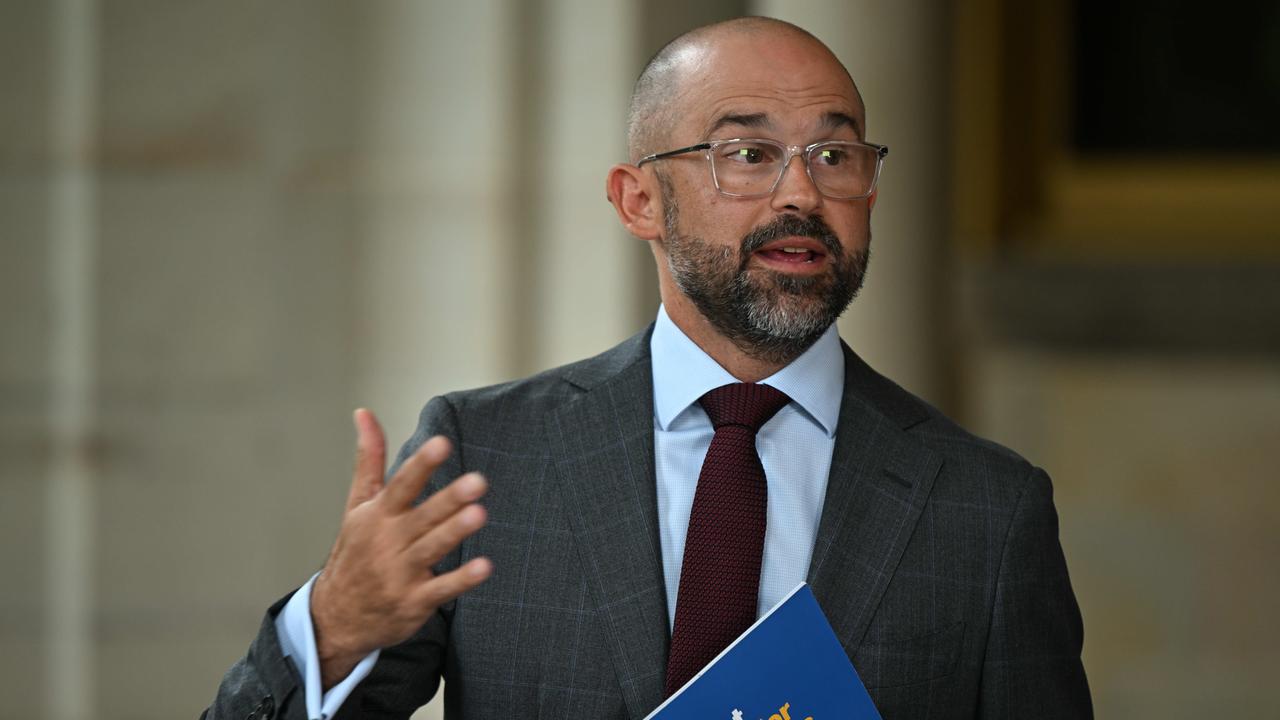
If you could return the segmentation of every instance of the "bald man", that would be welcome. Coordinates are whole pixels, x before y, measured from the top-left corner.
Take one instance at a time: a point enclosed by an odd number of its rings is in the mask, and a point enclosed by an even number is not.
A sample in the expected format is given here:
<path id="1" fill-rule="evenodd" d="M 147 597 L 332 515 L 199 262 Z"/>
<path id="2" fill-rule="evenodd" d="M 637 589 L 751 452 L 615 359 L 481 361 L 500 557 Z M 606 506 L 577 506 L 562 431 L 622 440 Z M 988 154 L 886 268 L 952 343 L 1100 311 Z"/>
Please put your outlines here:
<path id="1" fill-rule="evenodd" d="M 807 580 L 884 718 L 1084 718 L 1093 715 L 1081 660 L 1082 624 L 1060 547 L 1050 481 L 1043 472 L 1008 450 L 973 436 L 871 369 L 838 338 L 833 324 L 857 293 L 866 271 L 877 176 L 888 149 L 867 141 L 864 105 L 850 75 L 826 47 L 801 29 L 773 19 L 745 18 L 693 30 L 662 48 L 637 80 L 628 121 L 630 161 L 609 169 L 605 190 L 624 228 L 652 248 L 663 303 L 651 327 L 599 356 L 511 383 L 431 399 L 384 483 L 385 440 L 371 412 L 356 411 L 357 463 L 341 530 L 321 574 L 271 608 L 247 655 L 228 672 L 205 718 L 284 717 L 407 718 L 444 684 L 449 718 L 643 718 L 737 633 L 799 583 Z M 749 458 L 728 466 L 723 448 L 734 427 Z M 755 420 L 725 419 L 725 407 L 750 407 Z M 733 579 L 709 596 L 707 578 Z M 725 613 L 707 613 L 707 602 L 725 604 Z"/>

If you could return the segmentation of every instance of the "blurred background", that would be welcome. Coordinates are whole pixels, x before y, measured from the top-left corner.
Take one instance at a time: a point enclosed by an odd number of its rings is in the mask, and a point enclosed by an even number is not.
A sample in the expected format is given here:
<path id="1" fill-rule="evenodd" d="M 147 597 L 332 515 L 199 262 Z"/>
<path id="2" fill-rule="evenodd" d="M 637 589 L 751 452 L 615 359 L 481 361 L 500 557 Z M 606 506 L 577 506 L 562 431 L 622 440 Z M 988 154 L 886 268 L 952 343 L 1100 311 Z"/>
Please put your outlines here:
<path id="1" fill-rule="evenodd" d="M 195 718 L 254 635 L 265 607 L 318 569 L 335 534 L 349 477 L 352 407 L 374 407 L 398 446 L 425 400 L 438 392 L 506 380 L 601 351 L 646 326 L 658 308 L 649 251 L 618 228 L 602 191 L 605 169 L 624 157 L 623 119 L 631 82 L 646 58 L 673 35 L 701 23 L 747 13 L 791 19 L 827 41 L 857 78 L 869 109 L 869 139 L 891 146 L 874 219 L 874 257 L 866 291 L 841 321 L 842 335 L 872 364 L 979 433 L 1017 449 L 1054 476 L 1064 546 L 1086 625 L 1085 661 L 1100 718 L 1280 717 L 1280 570 L 1280 241 L 1280 6 L 1268 1 L 1020 0 L 785 2 L 781 0 L 473 0 L 466 2 L 7 0 L 0 12 L 0 718 Z"/>

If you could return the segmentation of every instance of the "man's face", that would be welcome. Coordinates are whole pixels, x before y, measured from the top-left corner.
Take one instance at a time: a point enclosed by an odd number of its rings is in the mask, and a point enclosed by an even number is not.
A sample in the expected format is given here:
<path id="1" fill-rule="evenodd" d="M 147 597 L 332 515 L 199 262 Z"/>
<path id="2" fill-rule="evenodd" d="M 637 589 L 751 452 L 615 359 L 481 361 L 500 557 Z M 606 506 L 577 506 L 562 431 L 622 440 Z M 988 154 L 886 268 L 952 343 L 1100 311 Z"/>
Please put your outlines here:
<path id="1" fill-rule="evenodd" d="M 801 157 L 792 160 L 772 196 L 746 199 L 722 196 L 716 191 L 704 155 L 691 154 L 666 160 L 657 171 L 662 191 L 666 227 L 661 244 L 659 268 L 717 331 L 747 353 L 762 360 L 786 362 L 804 352 L 844 310 L 862 285 L 869 248 L 869 200 L 833 200 L 823 197 L 806 174 Z M 802 39 L 748 36 L 727 39 L 707 53 L 703 66 L 685 82 L 676 102 L 680 110 L 669 137 L 672 148 L 705 140 L 741 137 L 769 138 L 800 147 L 825 139 L 861 140 L 864 116 L 860 101 L 842 68 L 821 48 Z"/>
<path id="2" fill-rule="evenodd" d="M 664 244 L 669 272 L 677 288 L 692 301 L 702 315 L 724 336 L 759 359 L 786 363 L 806 350 L 846 308 L 863 284 L 869 249 L 847 251 L 836 234 L 820 217 L 783 214 L 744 235 L 736 247 L 730 244 L 718 245 L 680 229 L 679 206 L 670 183 L 662 181 L 666 227 Z M 801 238 L 816 242 L 821 249 L 807 252 L 826 256 L 803 259 L 776 258 L 778 253 L 800 256 L 794 249 L 815 247 L 813 243 L 798 243 Z M 773 262 L 759 268 L 751 261 L 760 252 Z M 795 269 L 769 267 L 776 262 L 804 265 Z M 787 246 L 789 250 L 767 250 Z"/>

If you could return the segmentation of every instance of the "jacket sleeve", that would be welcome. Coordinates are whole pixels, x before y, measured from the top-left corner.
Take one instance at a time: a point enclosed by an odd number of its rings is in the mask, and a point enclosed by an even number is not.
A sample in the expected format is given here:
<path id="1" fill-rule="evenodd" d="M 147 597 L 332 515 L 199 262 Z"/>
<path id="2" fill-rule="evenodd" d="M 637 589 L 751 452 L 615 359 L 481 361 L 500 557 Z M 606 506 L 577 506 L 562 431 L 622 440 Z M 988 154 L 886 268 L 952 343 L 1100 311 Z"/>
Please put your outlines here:
<path id="1" fill-rule="evenodd" d="M 441 607 L 408 641 L 383 649 L 370 674 L 351 692 L 334 719 L 358 718 L 376 720 L 404 720 L 433 697 L 440 683 L 454 602 Z M 307 720 L 302 680 L 292 662 L 282 654 L 274 620 L 293 593 L 271 606 L 246 656 L 233 665 L 224 677 L 212 705 L 201 715 L 202 720 L 242 720 L 246 718 Z M 422 409 L 417 430 L 402 447 L 388 473 L 389 478 L 415 450 L 433 435 L 445 435 L 453 443 L 454 451 L 432 478 L 420 501 L 462 473 L 462 441 L 458 435 L 453 406 L 445 399 L 437 396 Z M 434 568 L 438 574 L 456 568 L 460 553 L 456 550 Z"/>
<path id="2" fill-rule="evenodd" d="M 1091 697 L 1081 659 L 1083 636 L 1082 618 L 1070 582 L 1058 533 L 1058 518 L 1053 502 L 1051 481 L 1041 469 L 1033 468 L 1015 509 L 1003 549 L 982 675 L 978 718 L 1093 718 Z"/>
<path id="3" fill-rule="evenodd" d="M 306 720 L 305 700 L 301 688 L 301 679 L 292 663 L 283 655 L 276 631 L 274 619 L 291 597 L 291 593 L 275 603 L 268 611 L 246 655 L 236 662 L 225 674 L 214 701 L 201 716 L 201 720 L 258 719 L 283 718 L 290 720 Z"/>

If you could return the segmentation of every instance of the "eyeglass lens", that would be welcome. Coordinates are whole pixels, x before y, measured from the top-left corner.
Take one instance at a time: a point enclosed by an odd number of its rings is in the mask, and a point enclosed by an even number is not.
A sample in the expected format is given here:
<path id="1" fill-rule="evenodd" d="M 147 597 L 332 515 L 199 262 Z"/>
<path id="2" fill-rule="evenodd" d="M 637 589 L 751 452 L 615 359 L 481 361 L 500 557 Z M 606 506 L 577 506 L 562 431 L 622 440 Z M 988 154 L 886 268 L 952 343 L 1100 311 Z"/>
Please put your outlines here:
<path id="1" fill-rule="evenodd" d="M 711 157 L 717 183 L 721 191 L 737 195 L 767 194 L 772 190 L 784 169 L 783 164 L 789 155 L 786 147 L 758 141 L 741 141 L 720 145 L 711 149 Z M 851 143 L 834 142 L 820 144 L 811 149 L 805 159 L 811 176 L 820 191 L 832 197 L 855 197 L 868 194 L 875 177 L 879 153 L 873 148 Z"/>

